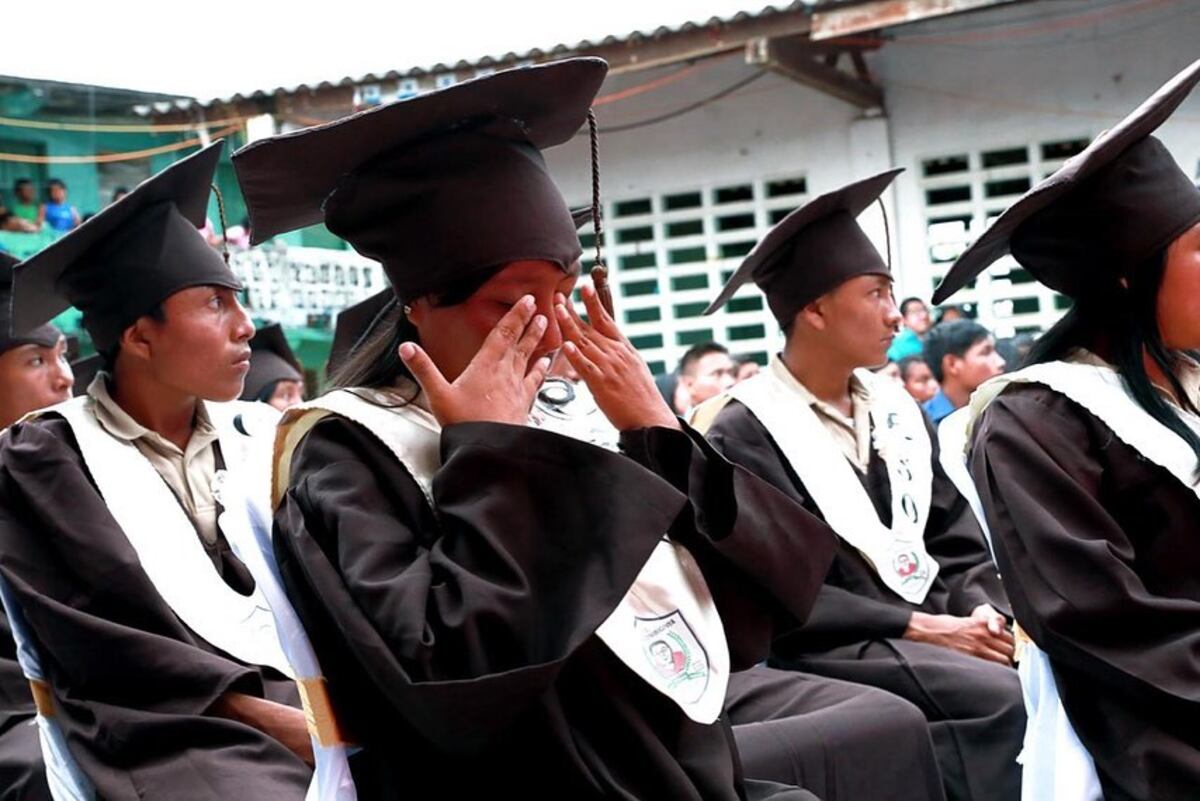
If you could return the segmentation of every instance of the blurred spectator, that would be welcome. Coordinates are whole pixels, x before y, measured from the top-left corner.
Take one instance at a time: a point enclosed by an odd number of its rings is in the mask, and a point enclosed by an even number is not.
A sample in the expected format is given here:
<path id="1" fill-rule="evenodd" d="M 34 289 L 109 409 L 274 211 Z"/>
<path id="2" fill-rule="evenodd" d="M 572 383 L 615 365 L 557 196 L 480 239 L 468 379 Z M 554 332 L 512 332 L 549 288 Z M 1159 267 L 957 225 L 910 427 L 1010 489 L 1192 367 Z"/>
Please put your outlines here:
<path id="1" fill-rule="evenodd" d="M 32 233 L 37 231 L 35 224 L 17 216 L 11 211 L 0 205 L 0 231 Z"/>
<path id="2" fill-rule="evenodd" d="M 731 388 L 736 382 L 736 366 L 726 347 L 714 342 L 703 342 L 690 347 L 681 359 L 678 368 L 679 384 L 689 409 Z"/>
<path id="3" fill-rule="evenodd" d="M 962 307 L 955 305 L 939 307 L 937 319 L 935 325 L 939 325 L 951 322 L 968 319 L 966 313 Z"/>
<path id="4" fill-rule="evenodd" d="M 918 355 L 922 352 L 922 338 L 931 328 L 931 319 L 928 306 L 920 298 L 910 297 L 903 300 L 900 305 L 900 310 L 903 317 L 903 327 L 894 340 L 887 353 L 889 360 L 896 362 L 909 356 Z"/>
<path id="5" fill-rule="evenodd" d="M 128 188 L 124 186 L 119 186 L 114 189 L 111 201 L 110 203 L 116 203 L 128 194 L 129 192 Z"/>
<path id="6" fill-rule="evenodd" d="M 885 364 L 871 371 L 879 375 L 884 376 L 898 383 L 903 383 L 898 363 L 889 359 Z"/>
<path id="7" fill-rule="evenodd" d="M 976 388 L 989 379 L 1003 372 L 1006 363 L 996 349 L 994 338 L 988 330 L 974 321 L 960 320 L 941 324 L 932 328 L 925 341 L 925 358 L 935 378 L 940 383 L 940 390 L 922 406 L 932 421 L 936 424 L 957 409 L 966 405 Z"/>
<path id="8" fill-rule="evenodd" d="M 47 184 L 47 190 L 48 202 L 42 205 L 38 215 L 38 221 L 45 224 L 58 233 L 66 233 L 80 224 L 80 214 L 76 208 L 67 203 L 67 188 L 64 182 L 58 179 L 50 179 Z"/>
<path id="9" fill-rule="evenodd" d="M 898 364 L 898 368 L 903 385 L 907 391 L 918 403 L 923 404 L 933 398 L 938 393 L 939 385 L 925 359 L 920 356 L 912 356 L 902 359 Z"/>
<path id="10" fill-rule="evenodd" d="M 737 383 L 757 375 L 760 370 L 760 365 L 752 357 L 746 356 L 741 356 L 735 359 L 736 367 L 735 379 Z"/>
<path id="11" fill-rule="evenodd" d="M 9 211 L 19 220 L 25 221 L 29 225 L 24 227 L 7 229 L 12 230 L 37 231 L 41 228 L 39 208 L 36 196 L 36 190 L 32 181 L 27 178 L 18 178 L 13 185 L 13 193 L 14 201 Z"/>

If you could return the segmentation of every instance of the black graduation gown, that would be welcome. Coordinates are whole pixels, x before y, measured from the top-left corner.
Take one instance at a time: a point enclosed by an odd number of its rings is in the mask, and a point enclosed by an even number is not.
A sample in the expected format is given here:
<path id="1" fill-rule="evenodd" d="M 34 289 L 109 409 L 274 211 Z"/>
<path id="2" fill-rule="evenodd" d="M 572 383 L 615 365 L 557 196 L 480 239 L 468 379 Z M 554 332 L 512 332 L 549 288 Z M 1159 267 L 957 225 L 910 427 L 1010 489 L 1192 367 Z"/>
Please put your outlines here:
<path id="1" fill-rule="evenodd" d="M 34 706 L 29 685 L 17 662 L 15 645 L 6 615 L 0 608 L 0 801 L 51 801 L 40 749 Z"/>
<path id="2" fill-rule="evenodd" d="M 57 718 L 65 732 L 72 755 L 106 801 L 145 799 L 224 801 L 235 798 L 302 800 L 312 773 L 306 765 L 277 741 L 246 725 L 211 715 L 209 709 L 225 691 L 236 691 L 298 706 L 295 684 L 269 669 L 244 665 L 221 653 L 186 628 L 156 591 L 92 481 L 66 420 L 50 416 L 12 427 L 0 440 L 0 568 L 27 618 L 55 698 Z M 231 564 L 222 573 L 231 584 L 246 574 L 244 566 Z"/>
<path id="3" fill-rule="evenodd" d="M 1105 798 L 1111 801 L 1190 801 L 1200 794 L 1200 632 L 1200 500 L 1176 478 L 1115 437 L 1112 430 L 1085 409 L 1048 387 L 1012 386 L 990 404 L 977 427 L 969 466 L 981 495 L 1005 583 L 1017 620 L 1050 659 L 1068 718 L 1095 761 Z"/>
<path id="4" fill-rule="evenodd" d="M 773 644 L 771 664 L 870 685 L 895 693 L 920 707 L 928 719 L 949 799 L 1015 799 L 1019 796 L 1020 772 L 1015 760 L 1023 737 L 1025 717 L 1016 671 L 948 649 L 901 640 L 913 612 L 967 615 L 980 604 L 989 603 L 1002 612 L 1008 607 L 980 528 L 967 504 L 940 467 L 935 436 L 932 431 L 934 475 L 931 505 L 925 536 L 927 550 L 940 564 L 940 572 L 923 605 L 913 605 L 889 590 L 859 552 L 839 538 L 837 554 L 808 620 L 781 629 Z M 764 426 L 743 404 L 732 400 L 717 415 L 707 434 L 717 451 L 775 485 L 818 516 L 821 512 Z M 873 449 L 867 473 L 861 478 L 883 523 L 891 523 L 890 484 L 884 462 Z"/>
<path id="5" fill-rule="evenodd" d="M 805 617 L 832 555 L 832 533 L 776 490 L 720 458 L 698 437 L 658 428 L 623 435 L 624 456 L 537 429 L 485 423 L 452 425 L 441 433 L 441 467 L 433 480 L 434 513 L 414 480 L 374 436 L 354 423 L 332 416 L 317 424 L 294 452 L 290 486 L 276 515 L 275 549 L 287 589 L 316 647 L 339 718 L 366 748 L 350 759 L 363 800 L 436 792 L 441 798 L 522 797 L 666 799 L 719 801 L 741 797 L 812 798 L 811 794 L 781 787 L 744 787 L 728 722 L 700 726 L 629 670 L 594 633 L 627 591 L 664 531 L 689 548 L 704 572 L 726 627 L 734 670 L 747 667 L 766 656 L 774 612 Z M 759 579 L 751 585 L 742 570 L 753 570 Z"/>

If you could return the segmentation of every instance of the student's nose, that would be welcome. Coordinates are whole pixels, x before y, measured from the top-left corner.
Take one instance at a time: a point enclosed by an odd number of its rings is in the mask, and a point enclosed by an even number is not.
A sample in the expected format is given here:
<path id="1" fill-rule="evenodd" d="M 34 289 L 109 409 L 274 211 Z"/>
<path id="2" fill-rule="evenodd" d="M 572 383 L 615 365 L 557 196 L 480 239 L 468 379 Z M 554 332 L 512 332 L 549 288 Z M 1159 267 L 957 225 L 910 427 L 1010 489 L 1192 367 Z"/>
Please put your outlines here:
<path id="1" fill-rule="evenodd" d="M 543 300 L 539 300 L 535 313 L 542 315 L 546 318 L 546 328 L 542 338 L 534 352 L 534 359 L 553 353 L 563 345 L 562 331 L 555 312 L 553 297 Z"/>

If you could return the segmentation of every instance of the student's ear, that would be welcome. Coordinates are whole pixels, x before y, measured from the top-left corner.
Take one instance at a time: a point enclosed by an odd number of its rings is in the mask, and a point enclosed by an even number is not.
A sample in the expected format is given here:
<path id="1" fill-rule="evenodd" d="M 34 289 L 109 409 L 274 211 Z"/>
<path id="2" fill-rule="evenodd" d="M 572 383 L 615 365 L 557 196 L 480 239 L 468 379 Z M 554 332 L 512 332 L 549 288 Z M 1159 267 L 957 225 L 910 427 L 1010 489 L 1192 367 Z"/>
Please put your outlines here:
<path id="1" fill-rule="evenodd" d="M 808 325 L 817 330 L 823 331 L 827 328 L 828 322 L 826 318 L 822 299 L 818 298 L 807 305 L 797 314 L 798 321 L 802 320 Z"/>
<path id="2" fill-rule="evenodd" d="M 430 303 L 428 298 L 422 297 L 405 306 L 405 316 L 419 329 L 426 319 L 430 308 Z"/>
<path id="3" fill-rule="evenodd" d="M 959 373 L 964 360 L 963 358 L 954 354 L 945 354 L 942 359 L 942 367 L 943 381 L 948 377 L 957 377 Z"/>
<path id="4" fill-rule="evenodd" d="M 120 350 L 129 356 L 144 361 L 149 361 L 151 357 L 153 336 L 149 326 L 154 322 L 148 317 L 141 317 L 124 331 L 120 339 Z"/>

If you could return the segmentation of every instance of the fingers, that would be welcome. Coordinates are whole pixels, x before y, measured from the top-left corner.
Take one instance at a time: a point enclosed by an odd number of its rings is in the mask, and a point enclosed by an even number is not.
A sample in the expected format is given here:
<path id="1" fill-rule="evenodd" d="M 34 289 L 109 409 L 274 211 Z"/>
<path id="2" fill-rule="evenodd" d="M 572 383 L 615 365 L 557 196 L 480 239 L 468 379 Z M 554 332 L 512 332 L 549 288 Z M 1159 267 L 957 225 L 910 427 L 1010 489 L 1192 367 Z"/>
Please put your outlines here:
<path id="1" fill-rule="evenodd" d="M 510 351 L 521 339 L 534 315 L 536 304 L 531 294 L 521 298 L 501 319 L 488 335 L 478 354 L 486 359 L 497 360 L 504 354 Z"/>
<path id="2" fill-rule="evenodd" d="M 564 343 L 562 351 L 570 363 L 580 375 L 583 380 L 591 386 L 600 376 L 602 372 L 595 363 L 588 358 L 574 341 L 569 340 Z"/>
<path id="3" fill-rule="evenodd" d="M 523 385 L 531 404 L 533 398 L 545 380 L 550 368 L 551 360 L 550 356 L 543 356 L 534 361 L 524 379 Z"/>
<path id="4" fill-rule="evenodd" d="M 580 290 L 592 325 L 596 330 L 605 336 L 616 339 L 620 338 L 621 334 L 613 319 L 604 308 L 594 287 L 589 285 L 584 285 Z"/>
<path id="5" fill-rule="evenodd" d="M 445 394 L 449 385 L 437 367 L 423 349 L 414 342 L 404 342 L 399 349 L 399 354 L 403 362 L 433 404 L 438 402 Z"/>
<path id="6" fill-rule="evenodd" d="M 563 338 L 566 342 L 573 342 L 581 346 L 585 342 L 584 328 L 586 324 L 579 317 L 577 313 L 562 294 L 556 295 L 555 312 Z"/>
<path id="7" fill-rule="evenodd" d="M 523 371 L 528 369 L 531 356 L 544 336 L 547 325 L 546 316 L 538 314 L 534 316 L 526 328 L 512 351 Z"/>

